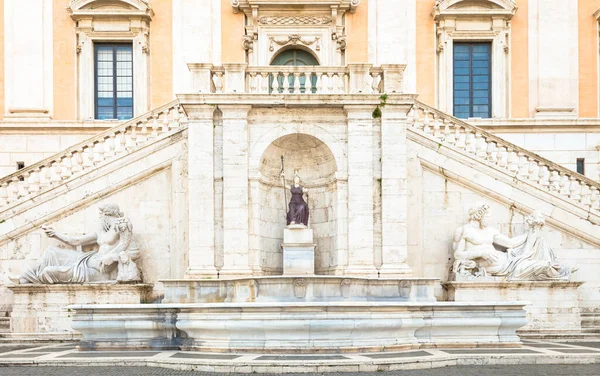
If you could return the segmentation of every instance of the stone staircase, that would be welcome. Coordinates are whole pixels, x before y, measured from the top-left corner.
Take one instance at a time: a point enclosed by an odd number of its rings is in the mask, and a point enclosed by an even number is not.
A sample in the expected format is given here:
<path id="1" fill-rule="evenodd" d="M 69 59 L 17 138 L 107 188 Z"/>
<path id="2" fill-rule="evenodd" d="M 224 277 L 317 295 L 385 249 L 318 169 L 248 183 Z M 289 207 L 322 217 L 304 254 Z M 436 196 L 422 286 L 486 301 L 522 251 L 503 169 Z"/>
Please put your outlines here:
<path id="1" fill-rule="evenodd" d="M 0 336 L 5 333 L 9 333 L 10 331 L 10 316 L 8 311 L 0 311 Z"/>
<path id="2" fill-rule="evenodd" d="M 581 315 L 582 319 L 581 324 L 582 329 L 582 333 L 595 336 L 600 338 L 600 312 L 582 312 Z"/>
<path id="3" fill-rule="evenodd" d="M 114 160 L 125 156 L 149 144 L 183 128 L 187 127 L 187 119 L 182 107 L 176 100 L 105 131 L 95 136 L 41 161 L 0 179 L 0 234 L 6 233 L 2 228 L 3 220 L 24 209 L 22 204 L 28 201 L 34 204 L 37 196 L 63 185 L 74 179 L 109 163 Z"/>

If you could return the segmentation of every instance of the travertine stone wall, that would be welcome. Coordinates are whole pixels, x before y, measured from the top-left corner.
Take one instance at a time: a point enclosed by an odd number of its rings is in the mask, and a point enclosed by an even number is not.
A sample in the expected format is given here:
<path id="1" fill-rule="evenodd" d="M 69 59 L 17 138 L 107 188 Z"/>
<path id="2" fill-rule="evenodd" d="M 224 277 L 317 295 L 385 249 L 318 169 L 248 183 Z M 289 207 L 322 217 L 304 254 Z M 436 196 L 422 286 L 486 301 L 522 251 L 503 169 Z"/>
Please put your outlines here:
<path id="1" fill-rule="evenodd" d="M 524 233 L 526 229 L 524 221 L 526 213 L 520 212 L 481 193 L 476 192 L 437 173 L 422 167 L 418 157 L 419 146 L 409 141 L 408 187 L 410 199 L 409 204 L 408 238 L 409 245 L 408 262 L 415 276 L 434 277 L 447 281 L 452 262 L 452 240 L 455 229 L 468 221 L 468 209 L 474 203 L 484 201 L 491 205 L 489 225 L 499 229 L 502 233 L 512 236 Z M 543 235 L 557 257 L 567 263 L 579 268 L 575 275 L 575 281 L 586 281 L 578 290 L 582 312 L 598 310 L 600 303 L 600 275 L 596 272 L 600 266 L 600 249 L 582 240 L 557 229 L 547 224 L 543 230 Z M 443 290 L 439 287 L 436 293 L 438 299 L 443 298 Z"/>

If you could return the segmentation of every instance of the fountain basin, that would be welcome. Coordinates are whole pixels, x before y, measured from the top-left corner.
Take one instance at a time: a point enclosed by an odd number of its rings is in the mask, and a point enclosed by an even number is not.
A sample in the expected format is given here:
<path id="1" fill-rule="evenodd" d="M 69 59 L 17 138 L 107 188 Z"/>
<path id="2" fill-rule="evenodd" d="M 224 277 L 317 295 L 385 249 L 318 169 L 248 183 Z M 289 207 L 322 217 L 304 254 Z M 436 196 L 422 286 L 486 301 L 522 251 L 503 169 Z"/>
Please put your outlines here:
<path id="1" fill-rule="evenodd" d="M 521 344 L 515 331 L 527 323 L 523 302 L 501 302 L 471 303 L 449 302 L 307 302 L 297 303 L 278 303 L 143 304 L 101 305 L 73 305 L 68 308 L 74 310 L 73 327 L 82 334 L 81 349 L 177 348 L 213 352 L 287 352 L 298 353 L 380 351 L 428 347 L 474 347 L 478 346 L 513 347 Z"/>
<path id="2" fill-rule="evenodd" d="M 161 280 L 164 286 L 164 296 L 163 303 L 191 303 L 262 302 L 324 302 L 349 301 L 435 302 L 434 289 L 439 280 L 430 278 L 381 279 L 318 275 L 304 276 L 272 276 L 214 280 L 210 279 L 198 280 L 199 279 Z"/>

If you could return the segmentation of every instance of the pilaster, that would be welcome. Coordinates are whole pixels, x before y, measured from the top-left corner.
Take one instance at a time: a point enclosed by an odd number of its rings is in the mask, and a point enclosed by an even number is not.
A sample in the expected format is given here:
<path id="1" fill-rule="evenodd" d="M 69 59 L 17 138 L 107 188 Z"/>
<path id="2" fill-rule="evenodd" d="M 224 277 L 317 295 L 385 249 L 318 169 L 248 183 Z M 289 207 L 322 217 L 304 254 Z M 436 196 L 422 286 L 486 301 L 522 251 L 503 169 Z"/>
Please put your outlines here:
<path id="1" fill-rule="evenodd" d="M 389 105 L 382 109 L 381 127 L 382 169 L 381 189 L 382 195 L 382 265 L 380 269 L 380 276 L 390 277 L 409 276 L 412 272 L 406 262 L 407 258 L 408 246 L 407 226 L 408 216 L 407 160 L 406 128 L 407 114 L 410 107 L 406 106 Z"/>
<path id="2" fill-rule="evenodd" d="M 249 226 L 248 145 L 248 116 L 251 106 L 247 105 L 222 105 L 218 107 L 222 110 L 223 132 L 223 220 L 224 242 L 224 264 L 220 272 L 220 276 L 239 276 L 252 274 L 249 264 Z"/>
<path id="3" fill-rule="evenodd" d="M 204 277 L 209 276 L 214 277 L 218 274 L 215 265 L 215 241 L 214 158 L 214 132 L 213 117 L 215 106 L 207 105 L 191 105 L 185 107 L 189 119 L 188 132 L 188 177 L 189 211 L 189 248 L 187 277 Z"/>
<path id="4" fill-rule="evenodd" d="M 374 108 L 372 105 L 352 105 L 343 107 L 347 114 L 348 131 L 348 265 L 345 274 L 367 276 L 377 276 L 377 271 L 374 265 L 374 240 L 373 186 L 374 182 L 373 159 L 373 123 L 372 112 Z"/>

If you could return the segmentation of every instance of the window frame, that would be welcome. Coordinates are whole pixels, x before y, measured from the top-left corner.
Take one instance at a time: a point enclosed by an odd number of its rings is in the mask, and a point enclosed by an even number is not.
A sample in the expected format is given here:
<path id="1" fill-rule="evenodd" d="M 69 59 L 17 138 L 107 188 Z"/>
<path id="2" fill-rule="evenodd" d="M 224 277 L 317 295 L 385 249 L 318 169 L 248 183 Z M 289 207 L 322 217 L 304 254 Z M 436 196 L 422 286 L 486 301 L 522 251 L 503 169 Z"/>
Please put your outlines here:
<path id="1" fill-rule="evenodd" d="M 94 120 L 129 120 L 135 116 L 135 90 L 134 86 L 135 72 L 135 68 L 133 54 L 134 54 L 133 43 L 129 42 L 98 42 L 94 44 Z M 113 113 L 114 117 L 109 119 L 99 119 L 98 112 L 98 77 L 98 47 L 111 47 L 113 56 L 112 65 L 113 63 L 113 73 L 112 77 L 113 81 Z M 126 46 L 130 48 L 131 58 L 131 76 L 131 92 L 132 96 L 131 98 L 132 102 L 131 107 L 131 117 L 124 119 L 118 119 L 118 91 L 117 80 L 118 76 L 117 71 L 117 48 Z"/>
<path id="2" fill-rule="evenodd" d="M 488 109 L 487 118 L 492 118 L 493 96 L 493 66 L 492 55 L 493 47 L 491 41 L 471 41 L 453 40 L 453 54 L 452 59 L 453 63 L 452 68 L 452 98 L 453 102 L 452 109 L 452 115 L 457 117 L 455 113 L 456 101 L 455 93 L 456 89 L 456 69 L 455 65 L 456 61 L 456 45 L 468 45 L 470 49 L 469 53 L 470 57 L 469 62 L 470 66 L 469 67 L 469 115 L 466 119 L 473 118 L 480 118 L 479 116 L 475 117 L 473 108 L 475 105 L 473 99 L 474 84 L 473 77 L 473 46 L 480 45 L 488 45 L 488 51 Z"/>

